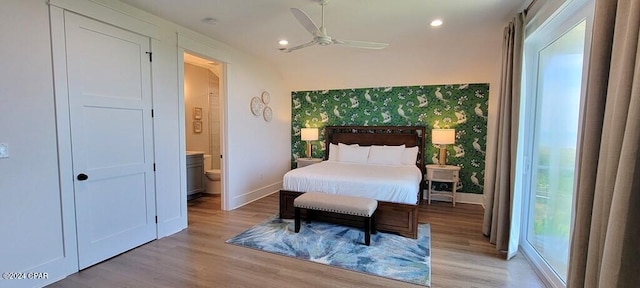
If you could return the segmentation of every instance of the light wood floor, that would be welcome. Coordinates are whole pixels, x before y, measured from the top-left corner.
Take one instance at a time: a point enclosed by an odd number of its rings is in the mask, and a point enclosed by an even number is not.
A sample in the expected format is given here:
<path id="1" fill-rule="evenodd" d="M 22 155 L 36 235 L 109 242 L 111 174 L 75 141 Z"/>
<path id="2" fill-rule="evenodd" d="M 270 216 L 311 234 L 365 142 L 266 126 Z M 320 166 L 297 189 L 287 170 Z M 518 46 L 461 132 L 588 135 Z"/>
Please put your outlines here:
<path id="1" fill-rule="evenodd" d="M 277 193 L 233 211 L 220 211 L 220 197 L 205 197 L 188 202 L 189 228 L 178 233 L 152 242 L 79 272 L 49 286 L 52 287 L 260 287 L 420 287 L 411 284 L 339 269 L 328 266 L 244 248 L 223 243 L 228 239 L 278 212 L 278 198 Z M 483 210 L 478 205 L 459 204 L 453 209 L 449 203 L 433 202 L 432 206 L 423 204 L 420 210 L 420 223 L 431 223 L 432 243 L 432 287 L 544 287 L 524 258 L 519 255 L 507 262 L 502 257 L 481 233 Z"/>

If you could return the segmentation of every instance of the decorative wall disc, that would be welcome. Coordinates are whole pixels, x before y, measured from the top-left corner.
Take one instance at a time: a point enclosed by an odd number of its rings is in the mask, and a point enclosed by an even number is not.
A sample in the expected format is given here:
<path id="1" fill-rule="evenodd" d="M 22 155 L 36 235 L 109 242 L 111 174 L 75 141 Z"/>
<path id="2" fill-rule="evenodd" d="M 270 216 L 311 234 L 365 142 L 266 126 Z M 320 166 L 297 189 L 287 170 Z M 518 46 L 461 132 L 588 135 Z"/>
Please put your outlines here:
<path id="1" fill-rule="evenodd" d="M 261 99 L 257 97 L 253 97 L 250 103 L 251 111 L 255 116 L 259 116 L 261 115 L 263 111 L 264 105 Z"/>
<path id="2" fill-rule="evenodd" d="M 270 96 L 269 92 L 265 91 L 263 91 L 261 95 L 262 102 L 265 104 L 269 104 L 270 100 Z"/>
<path id="3" fill-rule="evenodd" d="M 272 110 L 269 106 L 265 107 L 263 113 L 263 117 L 266 122 L 270 122 L 272 119 Z"/>

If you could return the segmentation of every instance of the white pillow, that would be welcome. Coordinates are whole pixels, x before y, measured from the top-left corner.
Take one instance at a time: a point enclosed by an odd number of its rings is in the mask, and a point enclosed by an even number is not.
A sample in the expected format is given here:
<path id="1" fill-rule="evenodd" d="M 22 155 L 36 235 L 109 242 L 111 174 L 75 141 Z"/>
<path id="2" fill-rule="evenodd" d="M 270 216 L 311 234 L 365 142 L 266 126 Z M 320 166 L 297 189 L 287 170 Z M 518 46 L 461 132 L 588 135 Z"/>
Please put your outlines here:
<path id="1" fill-rule="evenodd" d="M 395 165 L 399 165 L 402 163 L 402 159 L 403 153 L 405 149 L 405 145 L 395 146 L 374 146 L 376 145 L 370 147 L 368 160 L 367 162 L 371 164 Z"/>
<path id="2" fill-rule="evenodd" d="M 340 143 L 338 145 L 338 161 L 340 162 L 363 163 L 367 163 L 368 156 L 370 147 L 355 147 L 352 145 L 347 145 Z"/>
<path id="3" fill-rule="evenodd" d="M 330 143 L 328 161 L 338 161 L 338 145 Z"/>
<path id="4" fill-rule="evenodd" d="M 328 161 L 338 162 L 339 146 L 335 144 L 331 143 L 330 142 L 329 150 L 329 154 Z M 357 147 L 360 145 L 356 144 L 350 144 L 352 145 L 347 145 L 353 147 Z M 341 144 L 343 143 L 338 143 Z M 345 145 L 347 144 L 342 144 Z"/>
<path id="5" fill-rule="evenodd" d="M 418 149 L 418 145 L 413 147 L 407 148 L 404 149 L 402 157 L 402 165 L 416 165 L 417 158 L 419 147 Z"/>

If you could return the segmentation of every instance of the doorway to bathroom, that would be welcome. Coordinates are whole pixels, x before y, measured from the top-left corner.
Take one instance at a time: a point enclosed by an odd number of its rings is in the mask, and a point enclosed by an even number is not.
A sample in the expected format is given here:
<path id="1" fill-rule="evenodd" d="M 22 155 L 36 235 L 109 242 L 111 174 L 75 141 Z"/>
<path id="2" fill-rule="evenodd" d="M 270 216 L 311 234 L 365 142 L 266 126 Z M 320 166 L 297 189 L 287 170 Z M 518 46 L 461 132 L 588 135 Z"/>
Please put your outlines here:
<path id="1" fill-rule="evenodd" d="M 223 177 L 222 146 L 223 128 L 222 106 L 223 100 L 222 93 L 223 63 L 185 52 L 183 56 L 184 62 L 184 82 L 185 136 L 187 179 L 187 199 L 191 200 L 200 197 L 223 197 Z"/>

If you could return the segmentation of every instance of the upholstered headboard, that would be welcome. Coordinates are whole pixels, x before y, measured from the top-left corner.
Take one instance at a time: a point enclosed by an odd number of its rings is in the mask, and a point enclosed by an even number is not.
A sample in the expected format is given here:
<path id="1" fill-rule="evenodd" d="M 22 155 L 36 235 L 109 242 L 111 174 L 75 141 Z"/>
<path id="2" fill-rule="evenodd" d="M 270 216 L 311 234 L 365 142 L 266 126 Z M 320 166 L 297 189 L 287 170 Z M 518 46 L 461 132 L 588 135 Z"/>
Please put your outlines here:
<path id="1" fill-rule="evenodd" d="M 362 146 L 381 145 L 395 146 L 404 144 L 407 147 L 419 146 L 418 155 L 416 164 L 423 173 L 425 169 L 424 162 L 425 134 L 425 127 L 421 126 L 325 126 L 325 134 L 326 146 L 328 150 L 331 144 L 336 144 L 340 143 L 349 144 L 358 144 Z M 329 153 L 325 153 L 324 159 L 327 160 Z"/>

